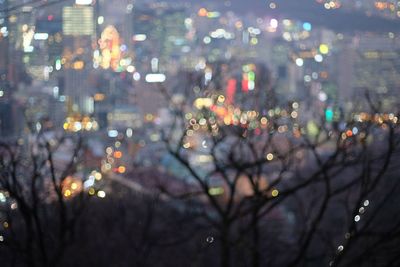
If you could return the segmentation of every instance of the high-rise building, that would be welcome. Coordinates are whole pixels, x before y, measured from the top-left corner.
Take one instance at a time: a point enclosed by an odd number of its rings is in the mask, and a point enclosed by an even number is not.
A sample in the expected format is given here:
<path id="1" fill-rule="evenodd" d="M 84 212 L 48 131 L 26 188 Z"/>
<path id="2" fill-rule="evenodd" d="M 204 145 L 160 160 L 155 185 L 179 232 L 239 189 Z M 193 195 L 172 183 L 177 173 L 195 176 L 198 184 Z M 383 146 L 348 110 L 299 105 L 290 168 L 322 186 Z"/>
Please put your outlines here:
<path id="1" fill-rule="evenodd" d="M 182 47 L 186 45 L 186 36 L 185 19 L 186 17 L 184 8 L 179 8 L 164 6 L 148 6 L 144 7 L 137 7 L 133 12 L 133 30 L 134 34 L 133 38 L 136 60 L 140 62 L 145 63 L 150 67 L 150 63 L 151 59 L 156 58 L 158 59 L 158 64 L 161 69 L 166 69 L 174 60 L 179 61 L 182 54 Z"/>
<path id="2" fill-rule="evenodd" d="M 92 68 L 92 43 L 95 36 L 94 17 L 93 13 L 94 11 L 92 6 L 81 6 L 77 5 L 64 7 L 62 16 L 63 22 L 62 26 L 64 38 L 64 51 L 62 60 L 64 77 L 64 92 L 66 97 L 70 112 L 81 114 L 91 114 L 93 111 L 93 101 L 90 83 L 87 78 Z"/>
<path id="3" fill-rule="evenodd" d="M 371 96 L 375 98 L 374 101 L 380 101 L 382 104 L 381 108 L 385 111 L 390 111 L 398 104 L 397 93 L 400 87 L 400 55 L 399 51 L 400 47 L 400 39 L 393 36 L 384 36 L 378 34 L 374 35 L 353 37 L 352 43 L 345 44 L 342 48 L 338 64 L 342 67 L 339 70 L 339 98 L 345 103 L 350 103 L 355 104 L 354 99 L 362 97 L 368 92 Z"/>
<path id="4" fill-rule="evenodd" d="M 4 0 L 6 1 L 0 1 L 0 24 L 0 137 L 16 135 L 21 122 L 19 115 L 20 111 L 15 104 L 15 101 L 12 96 L 16 90 L 22 73 L 21 69 L 21 54 L 16 52 L 16 46 L 19 34 L 18 24 L 21 20 L 23 14 L 19 17 L 14 14 L 11 14 L 10 9 L 14 1 Z"/>

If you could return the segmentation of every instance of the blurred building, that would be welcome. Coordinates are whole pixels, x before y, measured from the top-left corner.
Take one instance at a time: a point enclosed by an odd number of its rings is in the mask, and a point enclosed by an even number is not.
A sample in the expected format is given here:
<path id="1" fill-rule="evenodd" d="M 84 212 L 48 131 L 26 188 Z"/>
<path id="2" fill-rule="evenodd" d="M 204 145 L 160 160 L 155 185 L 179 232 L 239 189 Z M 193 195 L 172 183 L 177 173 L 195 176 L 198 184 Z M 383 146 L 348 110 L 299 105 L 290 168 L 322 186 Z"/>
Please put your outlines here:
<path id="1" fill-rule="evenodd" d="M 22 26 L 31 23 L 32 18 L 26 15 L 27 10 L 23 9 L 18 13 L 14 12 L 12 7 L 19 3 L 15 1 L 0 1 L 0 32 L 0 136 L 17 136 L 21 131 L 24 125 L 22 103 L 15 95 L 19 88 L 20 83 L 30 83 L 30 77 L 26 74 L 23 62 L 23 51 L 21 48 L 23 29 L 22 31 Z"/>
<path id="2" fill-rule="evenodd" d="M 393 35 L 370 34 L 365 36 L 358 36 L 354 38 L 351 43 L 344 45 L 339 56 L 341 69 L 339 69 L 340 74 L 338 78 L 340 87 L 340 97 L 343 102 L 358 105 L 355 99 L 364 97 L 367 92 L 377 101 L 383 103 L 381 108 L 387 111 L 392 111 L 398 104 L 398 92 L 400 88 L 400 38 Z"/>
<path id="3" fill-rule="evenodd" d="M 63 88 L 68 104 L 70 107 L 70 111 L 82 114 L 89 114 L 93 113 L 93 102 L 92 93 L 93 89 L 88 80 L 89 74 L 93 67 L 92 58 L 93 57 L 92 44 L 95 36 L 94 11 L 92 6 L 67 6 L 63 8 L 63 21 L 64 49 L 62 61 L 63 66 L 64 80 Z"/>
<path id="4" fill-rule="evenodd" d="M 147 72 L 151 71 L 156 72 L 157 67 L 151 66 L 151 60 L 154 58 L 158 60 L 157 66 L 162 70 L 170 69 L 174 63 L 179 61 L 182 54 L 182 48 L 187 44 L 186 39 L 186 34 L 187 30 L 185 26 L 185 22 L 186 14 L 185 9 L 160 5 L 150 6 L 141 6 L 134 9 L 132 13 L 133 37 L 136 61 L 147 65 Z"/>

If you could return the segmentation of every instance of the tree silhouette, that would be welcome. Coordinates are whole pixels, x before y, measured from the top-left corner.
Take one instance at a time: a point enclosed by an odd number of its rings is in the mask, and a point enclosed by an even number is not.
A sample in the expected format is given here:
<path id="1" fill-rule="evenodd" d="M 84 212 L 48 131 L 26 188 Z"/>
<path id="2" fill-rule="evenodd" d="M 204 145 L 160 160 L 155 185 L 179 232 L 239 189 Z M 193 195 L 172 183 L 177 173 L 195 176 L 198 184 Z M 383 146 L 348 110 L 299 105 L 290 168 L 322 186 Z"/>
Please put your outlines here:
<path id="1" fill-rule="evenodd" d="M 24 139 L 19 139 L 16 144 L 0 143 L 0 191 L 4 199 L 0 205 L 0 217 L 3 227 L 0 231 L 1 239 L 0 253 L 5 262 L 12 263 L 17 266 L 21 265 L 36 266 L 55 266 L 62 259 L 67 247 L 73 239 L 76 223 L 85 206 L 85 198 L 83 191 L 79 191 L 77 179 L 75 185 L 73 178 L 79 166 L 78 161 L 82 154 L 82 139 L 66 136 L 61 138 L 49 137 L 44 133 Z M 76 196 L 71 199 L 72 193 Z"/>
<path id="2" fill-rule="evenodd" d="M 381 251 L 375 255 L 371 251 L 378 246 L 393 246 L 398 239 L 394 236 L 390 241 L 386 239 L 392 233 L 397 236 L 398 217 L 393 217 L 393 222 L 388 223 L 388 213 L 393 212 L 394 206 L 389 205 L 395 198 L 399 182 L 391 179 L 397 167 L 394 163 L 399 146 L 398 117 L 394 114 L 384 114 L 368 95 L 365 101 L 367 110 L 355 110 L 332 119 L 325 117 L 324 111 L 310 113 L 311 107 L 305 106 L 300 102 L 277 103 L 261 105 L 256 93 L 249 92 L 240 98 L 245 102 L 226 103 L 224 93 L 211 84 L 194 84 L 200 89 L 195 96 L 186 96 L 187 102 L 176 96 L 177 90 L 160 85 L 159 89 L 170 102 L 170 120 L 160 128 L 167 150 L 179 163 L 185 174 L 186 183 L 195 184 L 189 191 L 177 193 L 164 188 L 163 192 L 176 199 L 189 199 L 200 204 L 200 213 L 209 224 L 210 231 L 215 233 L 215 244 L 219 245 L 219 266 L 356 266 L 381 266 L 366 260 L 367 256 L 376 260 L 384 258 L 387 252 Z M 378 227 L 380 223 L 385 223 L 385 227 Z M 399 259 L 395 257 L 392 262 L 396 263 Z M 391 262 L 388 257 L 383 263 Z M 259 103 L 251 107 L 247 104 Z"/>

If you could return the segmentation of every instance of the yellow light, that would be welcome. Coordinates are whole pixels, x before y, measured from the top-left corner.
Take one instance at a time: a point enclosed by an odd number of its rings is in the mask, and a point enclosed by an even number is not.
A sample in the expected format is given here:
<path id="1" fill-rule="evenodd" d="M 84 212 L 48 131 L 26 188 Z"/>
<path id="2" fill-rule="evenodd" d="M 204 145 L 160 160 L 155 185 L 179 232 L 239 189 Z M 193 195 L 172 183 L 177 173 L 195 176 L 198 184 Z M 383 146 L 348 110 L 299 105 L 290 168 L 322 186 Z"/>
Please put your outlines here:
<path id="1" fill-rule="evenodd" d="M 232 122 L 231 118 L 228 116 L 224 117 L 223 121 L 224 119 L 224 124 L 226 125 L 230 125 Z"/>
<path id="2" fill-rule="evenodd" d="M 76 190 L 78 187 L 79 186 L 75 183 L 72 183 L 71 185 L 71 189 Z"/>
<path id="3" fill-rule="evenodd" d="M 98 172 L 97 171 L 94 175 L 95 179 L 97 180 L 101 180 L 102 178 L 102 174 Z"/>
<path id="4" fill-rule="evenodd" d="M 120 43 L 120 36 L 118 32 L 114 26 L 109 25 L 105 28 L 101 34 L 101 38 L 100 38 L 99 42 L 101 53 L 101 67 L 105 69 L 111 68 L 114 70 L 118 69 L 121 58 Z"/>
<path id="5" fill-rule="evenodd" d="M 224 193 L 224 189 L 221 187 L 216 187 L 214 188 L 210 188 L 209 190 L 209 194 L 213 196 L 222 195 Z"/>
<path id="6" fill-rule="evenodd" d="M 94 188 L 90 188 L 88 191 L 89 195 L 94 195 L 95 193 L 95 189 Z"/>
<path id="7" fill-rule="evenodd" d="M 71 192 L 68 188 L 64 193 L 64 196 L 67 197 L 71 196 Z"/>
<path id="8" fill-rule="evenodd" d="M 329 53 L 329 49 L 328 45 L 324 44 L 321 44 L 319 48 L 320 53 L 323 54 L 327 54 Z"/>
<path id="9" fill-rule="evenodd" d="M 269 153 L 269 155 L 268 153 L 266 157 L 268 161 L 270 161 L 274 159 L 274 155 L 271 153 Z"/>
<path id="10" fill-rule="evenodd" d="M 279 195 L 279 191 L 275 189 L 271 192 L 271 194 L 273 197 L 277 197 Z"/>
<path id="11" fill-rule="evenodd" d="M 212 106 L 213 102 L 211 98 L 198 98 L 194 101 L 194 105 L 197 109 L 208 108 Z"/>
<path id="12" fill-rule="evenodd" d="M 73 64 L 73 68 L 77 70 L 80 70 L 84 68 L 84 62 L 82 61 L 75 61 Z"/>
<path id="13" fill-rule="evenodd" d="M 153 115 L 149 113 L 148 115 L 147 113 L 145 117 L 146 121 L 150 121 L 154 120 L 154 115 Z"/>

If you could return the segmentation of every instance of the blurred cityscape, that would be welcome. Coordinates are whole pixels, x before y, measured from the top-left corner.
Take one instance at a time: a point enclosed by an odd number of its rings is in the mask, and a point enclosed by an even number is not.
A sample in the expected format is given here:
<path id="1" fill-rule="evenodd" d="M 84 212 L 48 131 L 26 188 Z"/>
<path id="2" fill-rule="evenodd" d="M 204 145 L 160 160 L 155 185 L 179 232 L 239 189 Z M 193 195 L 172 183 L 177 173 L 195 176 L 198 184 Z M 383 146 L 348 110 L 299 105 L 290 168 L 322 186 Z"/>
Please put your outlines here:
<path id="1" fill-rule="evenodd" d="M 32 145 L 40 138 L 50 141 L 65 136 L 83 136 L 86 141 L 84 148 L 84 160 L 73 176 L 63 179 L 62 194 L 67 200 L 85 189 L 90 195 L 105 198 L 113 192 L 112 182 L 140 192 L 151 192 L 158 181 L 154 179 L 141 179 L 141 175 L 150 169 L 166 175 L 167 185 L 177 192 L 183 192 L 182 184 L 196 187 L 190 178 L 190 174 L 164 147 L 164 130 L 174 125 L 176 114 L 172 107 L 184 103 L 183 116 L 190 124 L 182 144 L 184 149 L 193 149 L 204 153 L 187 154 L 189 164 L 203 173 L 210 169 L 211 160 L 207 139 L 195 130 L 207 129 L 208 119 L 197 114 L 204 109 L 214 112 L 216 121 L 225 126 L 240 126 L 260 134 L 272 118 L 278 115 L 297 122 L 292 125 L 281 124 L 276 129 L 280 134 L 291 130 L 295 136 L 305 133 L 299 127 L 304 124 L 309 136 L 319 136 L 321 117 L 327 131 L 343 131 L 344 139 L 360 135 L 363 126 L 345 124 L 349 120 L 360 122 L 398 122 L 400 82 L 400 0 L 366 0 L 224 1 L 66 0 L 0 0 L 0 138 L 2 142 Z M 56 167 L 65 165 L 73 153 L 74 144 L 66 142 L 53 154 Z M 223 194 L 227 189 L 215 182 L 207 192 L 213 196 Z M 370 102 L 379 102 L 379 114 L 370 115 Z M 246 195 L 247 185 L 243 184 L 238 190 Z M 267 160 L 274 160 L 274 154 L 268 153 Z M 277 196 L 279 191 L 273 191 L 272 195 Z M 0 197 L 5 195 L 5 191 L 0 191 Z M 176 142 L 177 136 L 170 138 Z"/>
<path id="2" fill-rule="evenodd" d="M 280 103 L 292 101 L 308 107 L 301 115 L 308 120 L 325 112 L 334 119 L 355 108 L 362 112 L 362 98 L 366 90 L 383 101 L 383 111 L 390 114 L 399 103 L 397 93 L 400 87 L 400 1 L 295 1 L 268 2 L 252 1 L 241 3 L 226 1 L 215 2 L 177 1 L 75 1 L 23 1 L 1 0 L 0 8 L 0 137 L 5 138 L 18 138 L 28 131 L 34 133 L 45 131 L 87 132 L 93 143 L 93 156 L 100 157 L 110 143 L 121 138 L 126 142 L 121 152 L 138 161 L 149 161 L 147 153 L 140 153 L 144 146 L 159 142 L 159 136 L 154 129 L 170 117 L 167 103 L 155 85 L 161 83 L 174 88 L 173 95 L 194 102 L 199 107 L 210 103 L 204 98 L 193 99 L 200 88 L 192 84 L 213 84 L 214 93 L 222 95 L 229 105 L 249 97 L 250 102 L 241 101 L 244 109 L 252 110 L 252 97 L 256 95 L 260 102 L 274 99 Z M 225 120 L 230 120 L 228 111 Z"/>

